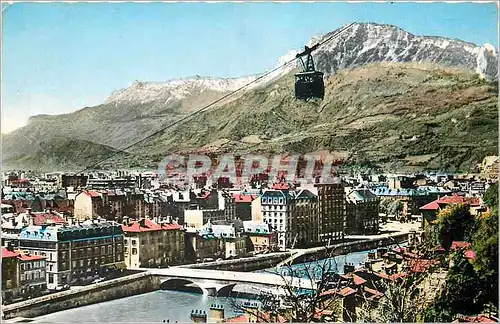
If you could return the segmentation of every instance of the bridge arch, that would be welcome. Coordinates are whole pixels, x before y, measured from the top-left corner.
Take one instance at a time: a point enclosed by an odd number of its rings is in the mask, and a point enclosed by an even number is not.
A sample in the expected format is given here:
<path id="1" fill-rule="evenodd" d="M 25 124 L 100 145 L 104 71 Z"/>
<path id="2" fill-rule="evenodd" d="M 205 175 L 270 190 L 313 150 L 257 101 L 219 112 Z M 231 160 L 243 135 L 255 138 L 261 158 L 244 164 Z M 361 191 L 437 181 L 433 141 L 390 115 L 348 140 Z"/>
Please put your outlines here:
<path id="1" fill-rule="evenodd" d="M 161 283 L 160 288 L 162 290 L 170 290 L 181 291 L 194 292 L 206 295 L 210 295 L 209 294 L 208 290 L 196 283 L 190 280 L 179 278 L 171 278 L 173 279 L 168 279 Z"/>
<path id="2" fill-rule="evenodd" d="M 236 283 L 231 284 L 225 285 L 219 288 L 216 293 L 216 297 L 230 297 L 230 295 Z"/>

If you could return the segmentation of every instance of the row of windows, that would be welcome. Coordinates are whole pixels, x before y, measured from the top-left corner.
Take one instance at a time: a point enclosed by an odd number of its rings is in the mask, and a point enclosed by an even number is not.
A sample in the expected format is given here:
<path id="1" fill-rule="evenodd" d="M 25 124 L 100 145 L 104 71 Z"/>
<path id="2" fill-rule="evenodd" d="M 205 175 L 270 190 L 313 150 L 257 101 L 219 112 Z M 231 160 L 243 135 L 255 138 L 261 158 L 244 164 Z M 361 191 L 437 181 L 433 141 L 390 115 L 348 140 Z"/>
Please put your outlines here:
<path id="1" fill-rule="evenodd" d="M 22 281 L 29 281 L 31 280 L 45 278 L 45 272 L 43 271 L 36 271 L 34 272 L 30 272 L 23 274 L 21 274 L 20 279 Z"/>
<path id="2" fill-rule="evenodd" d="M 42 261 L 29 262 L 23 263 L 20 265 L 21 270 L 28 270 L 32 269 L 41 268 L 45 267 L 45 261 L 42 260 Z"/>
<path id="3" fill-rule="evenodd" d="M 262 197 L 261 204 L 284 205 L 285 203 L 285 201 L 283 197 L 264 197 L 266 196 Z"/>
<path id="4" fill-rule="evenodd" d="M 111 245 L 106 246 L 99 246 L 101 247 L 96 246 L 92 248 L 91 247 L 79 249 L 76 249 L 72 250 L 71 254 L 71 258 L 78 258 L 97 255 L 100 254 L 102 255 L 107 254 L 112 254 L 113 252 L 113 246 Z M 62 251 L 60 255 L 61 256 L 61 260 L 65 260 L 68 259 L 68 255 L 67 251 Z M 122 248 L 122 244 L 117 244 L 115 249 L 119 252 L 121 252 Z"/>

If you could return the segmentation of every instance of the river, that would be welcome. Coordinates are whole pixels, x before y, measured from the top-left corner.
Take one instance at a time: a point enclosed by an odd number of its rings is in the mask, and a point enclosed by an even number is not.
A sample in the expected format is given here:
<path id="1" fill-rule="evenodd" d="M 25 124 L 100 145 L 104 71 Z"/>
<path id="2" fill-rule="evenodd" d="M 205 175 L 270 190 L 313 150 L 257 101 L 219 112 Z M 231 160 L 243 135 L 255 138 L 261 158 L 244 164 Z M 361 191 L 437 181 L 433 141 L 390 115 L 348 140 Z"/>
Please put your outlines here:
<path id="1" fill-rule="evenodd" d="M 163 323 L 164 320 L 174 324 L 176 320 L 180 323 L 191 322 L 190 317 L 191 311 L 195 309 L 208 311 L 211 304 L 215 303 L 223 305 L 226 313 L 226 317 L 235 315 L 237 311 L 232 305 L 235 302 L 229 298 L 217 298 L 206 296 L 200 294 L 170 291 L 159 291 L 139 295 L 58 312 L 42 316 L 35 320 L 36 323 L 48 322 L 53 323 L 82 322 L 151 322 Z M 337 265 L 337 272 L 342 272 L 345 263 L 352 263 L 356 266 L 363 263 L 367 259 L 368 251 L 362 251 L 327 259 L 326 261 Z M 305 266 L 300 264 L 293 266 L 293 269 L 298 271 Z M 275 269 L 268 269 L 259 271 L 275 272 Z M 324 260 L 314 262 L 325 262 Z"/>

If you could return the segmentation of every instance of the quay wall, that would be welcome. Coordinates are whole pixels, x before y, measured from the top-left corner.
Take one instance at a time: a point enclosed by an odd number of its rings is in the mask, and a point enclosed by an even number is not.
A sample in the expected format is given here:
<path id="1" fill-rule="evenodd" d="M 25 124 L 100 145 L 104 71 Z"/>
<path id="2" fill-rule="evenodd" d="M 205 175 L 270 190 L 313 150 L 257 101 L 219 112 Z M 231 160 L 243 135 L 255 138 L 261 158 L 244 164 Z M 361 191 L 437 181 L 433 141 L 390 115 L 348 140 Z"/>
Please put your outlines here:
<path id="1" fill-rule="evenodd" d="M 298 256 L 292 260 L 292 264 L 307 262 L 360 251 L 375 249 L 379 247 L 405 243 L 408 239 L 408 233 L 399 233 L 381 237 L 366 239 L 360 239 L 353 241 L 333 245 L 329 248 L 325 247 L 306 249 Z M 227 260 L 216 262 L 212 262 L 186 265 L 181 267 L 199 269 L 204 269 L 248 272 L 266 269 L 274 267 L 292 256 L 295 253 L 289 252 L 271 254 L 264 256 Z"/>
<path id="2" fill-rule="evenodd" d="M 223 270 L 228 271 L 235 271 L 248 272 L 270 268 L 275 266 L 292 255 L 292 252 L 284 252 L 280 253 L 275 253 L 267 255 L 262 255 L 255 257 L 241 258 L 237 259 L 220 261 L 216 262 L 211 262 L 196 264 L 186 265 L 181 267 L 197 269 Z"/>
<path id="3" fill-rule="evenodd" d="M 143 272 L 83 287 L 76 287 L 69 290 L 48 295 L 5 306 L 2 307 L 2 318 L 7 319 L 17 317 L 31 318 L 59 311 L 102 302 L 153 291 L 159 289 L 160 284 L 159 277 L 153 276 L 147 272 Z"/>

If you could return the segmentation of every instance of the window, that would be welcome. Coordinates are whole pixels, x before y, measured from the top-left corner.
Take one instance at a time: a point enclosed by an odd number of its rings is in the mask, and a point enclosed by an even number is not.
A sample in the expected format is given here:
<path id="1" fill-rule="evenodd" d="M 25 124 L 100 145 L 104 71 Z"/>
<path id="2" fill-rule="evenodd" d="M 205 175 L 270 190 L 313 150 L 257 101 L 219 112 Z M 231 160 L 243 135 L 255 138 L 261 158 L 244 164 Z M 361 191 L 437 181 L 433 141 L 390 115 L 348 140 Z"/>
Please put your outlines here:
<path id="1" fill-rule="evenodd" d="M 48 280 L 49 284 L 54 283 L 54 275 L 53 274 L 49 274 Z"/>
<path id="2" fill-rule="evenodd" d="M 77 267 L 77 263 L 75 259 L 73 262 L 72 260 L 72 268 L 76 268 Z"/>
<path id="3" fill-rule="evenodd" d="M 135 255 L 137 254 L 137 248 L 132 248 L 132 254 Z"/>
<path id="4" fill-rule="evenodd" d="M 132 245 L 135 246 L 137 244 L 137 240 L 133 239 L 132 241 Z"/>
<path id="5" fill-rule="evenodd" d="M 79 266 L 82 267 L 84 266 L 84 260 L 82 259 L 83 260 L 79 260 Z"/>

